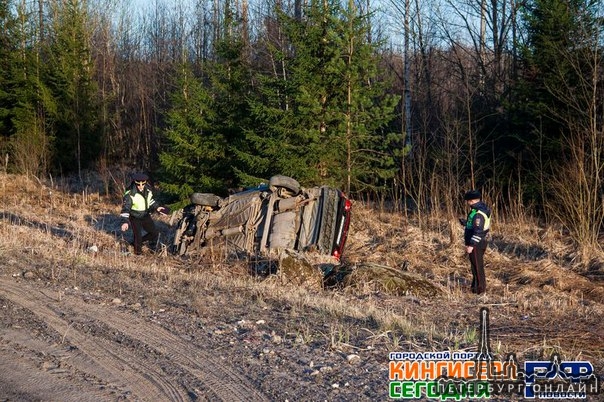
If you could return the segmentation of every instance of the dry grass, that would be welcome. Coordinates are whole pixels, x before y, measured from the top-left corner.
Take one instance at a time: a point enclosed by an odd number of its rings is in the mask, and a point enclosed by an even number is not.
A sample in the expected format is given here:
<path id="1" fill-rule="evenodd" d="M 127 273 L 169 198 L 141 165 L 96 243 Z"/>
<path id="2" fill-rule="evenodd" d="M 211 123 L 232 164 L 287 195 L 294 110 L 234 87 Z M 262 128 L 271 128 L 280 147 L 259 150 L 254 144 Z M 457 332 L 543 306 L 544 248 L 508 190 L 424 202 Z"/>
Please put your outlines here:
<path id="1" fill-rule="evenodd" d="M 134 299 L 141 293 L 140 284 L 152 281 L 155 285 L 146 290 L 148 308 L 161 309 L 165 289 L 183 285 L 183 303 L 195 314 L 201 316 L 216 314 L 216 306 L 253 304 L 258 310 L 282 308 L 286 334 L 308 344 L 318 337 L 327 340 L 333 348 L 353 347 L 355 337 L 363 336 L 367 345 L 380 344 L 392 349 L 452 350 L 477 348 L 478 309 L 485 305 L 491 308 L 491 344 L 497 353 L 517 352 L 518 357 L 547 357 L 554 350 L 569 358 L 590 358 L 602 369 L 604 328 L 599 317 L 604 313 L 604 255 L 596 257 L 589 266 L 578 265 L 559 230 L 539 227 L 525 220 L 517 224 L 494 225 L 492 246 L 486 254 L 488 295 L 477 297 L 468 293 L 469 267 L 453 217 L 431 215 L 425 231 L 396 214 L 375 212 L 358 203 L 354 205 L 354 213 L 344 265 L 351 268 L 364 263 L 373 263 L 406 270 L 431 282 L 441 291 L 439 296 L 393 296 L 369 286 L 335 290 L 321 290 L 285 284 L 276 279 L 260 280 L 247 274 L 245 262 L 226 262 L 218 256 L 186 259 L 148 254 L 138 257 L 125 255 L 119 229 L 118 200 L 87 191 L 70 193 L 25 177 L 0 174 L 0 265 L 13 275 L 25 275 L 65 287 L 78 287 Z M 159 224 L 165 242 L 169 236 L 168 219 L 161 218 Z M 322 331 L 311 320 L 324 322 Z"/>

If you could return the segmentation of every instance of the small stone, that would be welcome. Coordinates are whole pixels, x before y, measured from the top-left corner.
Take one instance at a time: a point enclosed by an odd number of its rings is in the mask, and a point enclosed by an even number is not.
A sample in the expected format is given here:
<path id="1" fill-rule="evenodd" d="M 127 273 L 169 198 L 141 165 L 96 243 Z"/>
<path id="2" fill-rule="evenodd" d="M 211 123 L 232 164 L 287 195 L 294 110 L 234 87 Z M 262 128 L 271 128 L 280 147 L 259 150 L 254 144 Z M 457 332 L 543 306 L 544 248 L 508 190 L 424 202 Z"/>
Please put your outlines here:
<path id="1" fill-rule="evenodd" d="M 31 271 L 26 271 L 23 273 L 23 277 L 26 279 L 31 279 L 35 278 L 35 274 Z"/>
<path id="2" fill-rule="evenodd" d="M 112 301 L 112 303 L 117 305 L 122 304 L 122 303 L 121 299 L 117 298 L 114 298 Z"/>
<path id="3" fill-rule="evenodd" d="M 265 320 L 261 320 L 263 319 L 256 321 L 256 324 L 259 325 L 265 324 Z"/>
<path id="4" fill-rule="evenodd" d="M 351 354 L 347 356 L 347 360 L 349 364 L 356 364 L 360 362 L 360 356 L 356 354 Z"/>
<path id="5" fill-rule="evenodd" d="M 338 383 L 334 383 L 333 385 L 332 383 L 332 388 L 335 388 L 333 389 L 339 388 L 339 384 Z"/>

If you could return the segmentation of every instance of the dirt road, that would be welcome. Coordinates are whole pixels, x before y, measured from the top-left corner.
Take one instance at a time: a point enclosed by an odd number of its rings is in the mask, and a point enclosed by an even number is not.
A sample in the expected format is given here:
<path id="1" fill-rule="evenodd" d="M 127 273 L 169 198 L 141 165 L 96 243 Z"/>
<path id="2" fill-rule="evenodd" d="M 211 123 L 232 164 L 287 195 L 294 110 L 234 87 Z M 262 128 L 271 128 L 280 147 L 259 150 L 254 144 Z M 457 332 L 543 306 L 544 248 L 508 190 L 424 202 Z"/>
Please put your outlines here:
<path id="1" fill-rule="evenodd" d="M 0 373 L 0 400 L 49 400 L 66 401 L 141 400 L 148 401 L 229 400 L 263 401 L 267 399 L 241 374 L 224 362 L 212 357 L 212 353 L 174 335 L 154 323 L 120 311 L 114 306 L 92 302 L 85 304 L 71 296 L 34 288 L 29 283 L 8 278 L 0 278 L 0 359 L 2 366 Z"/>

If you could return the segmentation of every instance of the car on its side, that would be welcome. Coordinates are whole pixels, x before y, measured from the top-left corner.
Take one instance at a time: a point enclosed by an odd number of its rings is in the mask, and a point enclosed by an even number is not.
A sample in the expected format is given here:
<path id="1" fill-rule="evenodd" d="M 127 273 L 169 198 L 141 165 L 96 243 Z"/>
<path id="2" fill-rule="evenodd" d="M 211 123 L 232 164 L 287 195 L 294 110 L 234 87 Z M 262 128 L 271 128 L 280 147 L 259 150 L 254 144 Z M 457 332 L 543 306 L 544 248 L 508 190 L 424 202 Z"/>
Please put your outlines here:
<path id="1" fill-rule="evenodd" d="M 341 190 L 327 186 L 304 188 L 294 179 L 287 176 L 277 175 L 270 179 L 268 185 L 263 184 L 258 187 L 235 193 L 224 198 L 208 193 L 193 193 L 190 198 L 191 204 L 174 213 L 172 223 L 177 220 L 174 236 L 171 246 L 171 252 L 178 255 L 183 255 L 196 252 L 204 252 L 210 247 L 225 246 L 231 251 L 239 254 L 244 253 L 250 256 L 268 256 L 277 254 L 286 249 L 301 252 L 313 252 L 340 260 L 347 238 L 351 215 L 351 201 Z"/>

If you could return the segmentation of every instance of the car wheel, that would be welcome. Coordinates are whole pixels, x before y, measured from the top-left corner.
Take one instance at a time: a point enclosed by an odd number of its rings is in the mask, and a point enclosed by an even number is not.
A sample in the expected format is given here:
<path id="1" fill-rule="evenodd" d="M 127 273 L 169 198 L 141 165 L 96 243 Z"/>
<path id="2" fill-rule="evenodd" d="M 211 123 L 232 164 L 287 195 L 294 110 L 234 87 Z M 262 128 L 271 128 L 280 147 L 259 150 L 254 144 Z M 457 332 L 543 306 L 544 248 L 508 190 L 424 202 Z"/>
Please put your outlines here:
<path id="1" fill-rule="evenodd" d="M 171 250 L 172 253 L 175 254 L 179 253 L 183 243 L 186 241 L 183 239 L 183 235 L 188 225 L 187 217 L 185 216 L 180 219 L 178 223 L 178 227 L 175 233 Z"/>
<path id="2" fill-rule="evenodd" d="M 336 190 L 326 187 L 323 189 L 322 200 L 322 206 L 321 211 L 322 211 L 320 231 L 318 241 L 319 249 L 324 253 L 330 255 L 334 244 L 334 239 L 336 227 L 336 223 L 338 202 L 338 195 Z"/>
<path id="3" fill-rule="evenodd" d="M 274 187 L 280 188 L 284 188 L 296 194 L 300 193 L 301 187 L 298 181 L 290 177 L 282 175 L 275 175 L 270 178 L 269 182 L 269 186 Z"/>
<path id="4" fill-rule="evenodd" d="M 178 246 L 178 254 L 179 256 L 183 256 L 186 252 L 187 248 L 187 244 L 185 240 L 182 240 Z"/>
<path id="5" fill-rule="evenodd" d="M 190 197 L 191 203 L 202 206 L 217 207 L 219 206 L 222 199 L 220 197 L 210 193 L 193 193 Z"/>

